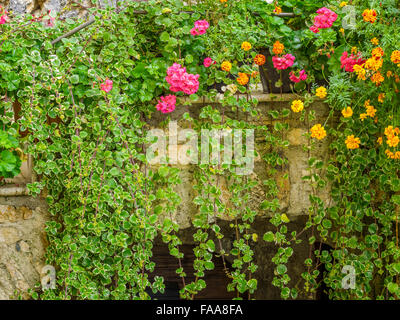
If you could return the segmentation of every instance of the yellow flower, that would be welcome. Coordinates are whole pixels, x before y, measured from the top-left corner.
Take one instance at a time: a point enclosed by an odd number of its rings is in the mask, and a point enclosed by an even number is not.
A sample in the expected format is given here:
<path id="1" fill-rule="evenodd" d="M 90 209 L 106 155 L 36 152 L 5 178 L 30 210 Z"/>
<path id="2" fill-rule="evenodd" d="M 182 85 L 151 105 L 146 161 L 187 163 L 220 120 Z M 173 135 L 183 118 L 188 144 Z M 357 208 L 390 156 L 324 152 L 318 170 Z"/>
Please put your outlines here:
<path id="1" fill-rule="evenodd" d="M 356 64 L 353 68 L 355 73 L 357 74 L 357 79 L 360 80 L 366 80 L 366 70 L 361 66 Z"/>
<path id="2" fill-rule="evenodd" d="M 368 116 L 373 118 L 375 115 L 377 111 L 373 106 L 369 105 L 367 108 L 367 114 Z"/>
<path id="3" fill-rule="evenodd" d="M 220 0 L 221 3 L 223 3 L 227 2 L 227 0 Z"/>
<path id="4" fill-rule="evenodd" d="M 246 41 L 241 44 L 241 48 L 245 51 L 249 51 L 252 47 L 250 43 Z"/>
<path id="5" fill-rule="evenodd" d="M 272 50 L 274 54 L 278 55 L 283 53 L 285 47 L 284 44 L 283 44 L 278 41 L 276 41 L 273 46 L 273 50 Z"/>
<path id="6" fill-rule="evenodd" d="M 342 8 L 343 7 L 347 6 L 347 2 L 343 1 L 342 1 L 339 6 Z"/>
<path id="7" fill-rule="evenodd" d="M 360 118 L 362 121 L 367 118 L 368 114 L 367 116 L 367 113 L 361 113 L 360 116 Z"/>
<path id="8" fill-rule="evenodd" d="M 231 70 L 232 66 L 232 65 L 229 61 L 225 61 L 221 64 L 221 68 L 224 72 L 225 71 L 229 72 Z"/>
<path id="9" fill-rule="evenodd" d="M 391 57 L 391 61 L 396 64 L 399 64 L 400 62 L 400 51 L 398 50 L 396 50 L 392 52 Z"/>
<path id="10" fill-rule="evenodd" d="M 291 108 L 293 111 L 294 112 L 300 112 L 304 109 L 304 105 L 302 101 L 300 100 L 294 100 L 292 103 Z"/>
<path id="11" fill-rule="evenodd" d="M 383 103 L 385 99 L 385 93 L 380 93 L 378 97 L 378 102 Z"/>
<path id="12" fill-rule="evenodd" d="M 351 135 L 347 137 L 345 141 L 346 147 L 349 149 L 355 149 L 359 148 L 360 140 L 359 138 L 355 138 L 355 136 L 353 135 Z"/>
<path id="13" fill-rule="evenodd" d="M 339 31 L 340 33 L 344 34 L 345 30 L 342 28 L 340 28 Z"/>
<path id="14" fill-rule="evenodd" d="M 380 136 L 377 140 L 377 141 L 381 146 L 383 142 L 383 138 L 381 137 Z"/>
<path id="15" fill-rule="evenodd" d="M 379 43 L 379 38 L 378 40 L 375 36 L 372 40 L 371 38 L 371 43 L 375 45 L 378 45 Z"/>
<path id="16" fill-rule="evenodd" d="M 321 140 L 326 137 L 326 130 L 320 125 L 322 124 L 315 124 L 311 129 L 311 137 L 316 139 Z"/>
<path id="17" fill-rule="evenodd" d="M 354 46 L 354 47 L 351 48 L 351 52 L 352 54 L 356 54 L 358 52 L 358 48 Z"/>
<path id="18" fill-rule="evenodd" d="M 389 136 L 387 140 L 387 144 L 391 147 L 397 147 L 398 143 L 399 145 L 400 139 L 397 135 L 391 135 L 393 136 Z"/>
<path id="19" fill-rule="evenodd" d="M 351 107 L 346 107 L 348 108 L 344 108 L 342 111 L 342 114 L 344 118 L 348 118 L 352 116 L 353 115 L 353 111 Z"/>
<path id="20" fill-rule="evenodd" d="M 322 99 L 326 97 L 327 96 L 327 92 L 326 88 L 321 86 L 322 87 L 317 88 L 316 91 L 316 96 Z"/>
<path id="21" fill-rule="evenodd" d="M 381 68 L 383 64 L 383 60 L 379 58 L 378 59 L 374 58 L 370 58 L 364 63 L 365 68 L 370 70 L 377 71 Z"/>

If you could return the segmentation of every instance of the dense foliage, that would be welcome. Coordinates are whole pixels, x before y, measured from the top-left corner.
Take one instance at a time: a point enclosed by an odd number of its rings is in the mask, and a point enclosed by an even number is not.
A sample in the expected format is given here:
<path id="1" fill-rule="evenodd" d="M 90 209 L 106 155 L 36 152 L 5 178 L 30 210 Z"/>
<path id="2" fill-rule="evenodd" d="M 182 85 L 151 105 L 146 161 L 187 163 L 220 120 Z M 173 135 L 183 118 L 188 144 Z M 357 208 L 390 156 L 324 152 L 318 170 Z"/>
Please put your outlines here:
<path id="1" fill-rule="evenodd" d="M 149 165 L 146 156 L 148 121 L 155 112 L 171 113 L 184 101 L 220 99 L 220 105 L 204 103 L 196 120 L 186 113 L 183 118 L 192 129 L 253 129 L 269 143 L 268 152 L 260 155 L 267 165 L 269 179 L 263 182 L 269 191 L 259 210 L 252 210 L 246 205 L 257 182 L 236 172 L 239 165 L 201 164 L 195 170 L 198 214 L 193 219 L 195 248 L 195 281 L 187 284 L 185 269 L 176 270 L 183 283 L 181 298 L 192 299 L 207 285 L 203 279 L 206 272 L 213 269 L 215 257 L 233 257 L 232 269 L 226 271 L 231 280 L 227 289 L 250 299 L 257 288 L 252 244 L 260 239 L 249 230 L 257 215 L 269 215 L 275 231 L 261 235 L 264 241 L 276 243 L 274 285 L 280 289 L 282 298 L 310 297 L 321 284 L 318 266 L 323 263 L 328 267 L 322 279 L 332 299 L 399 299 L 400 252 L 398 231 L 400 198 L 399 159 L 399 84 L 400 68 L 399 1 L 385 0 L 371 7 L 368 1 L 318 1 L 206 0 L 186 5 L 181 0 L 151 1 L 144 3 L 130 2 L 117 8 L 89 9 L 94 23 L 59 41 L 53 41 L 81 24 L 77 19 L 60 19 L 52 15 L 13 17 L 3 10 L 0 20 L 1 27 L 0 59 L 2 103 L 0 109 L 4 114 L 4 129 L 0 136 L 2 177 L 14 176 L 20 163 L 15 155 L 17 128 L 35 160 L 35 170 L 41 180 L 29 185 L 32 195 L 44 192 L 53 218 L 47 225 L 49 244 L 46 258 L 48 263 L 57 266 L 57 289 L 31 292 L 36 299 L 149 299 L 148 290 L 164 291 L 163 277 L 148 278 L 155 265 L 152 258 L 153 241 L 159 233 L 174 257 L 181 261 L 179 226 L 172 217 L 181 200 L 175 189 L 181 182 L 178 168 L 166 165 L 155 168 Z M 279 212 L 278 188 L 274 176 L 278 168 L 287 162 L 280 151 L 290 144 L 283 138 L 290 125 L 284 121 L 276 121 L 274 126 L 257 126 L 246 120 L 257 115 L 257 100 L 251 96 L 252 86 L 260 82 L 259 67 L 267 63 L 277 70 L 290 70 L 290 81 L 298 97 L 289 108 L 270 112 L 271 119 L 285 119 L 294 111 L 309 125 L 309 174 L 303 178 L 311 184 L 309 219 L 303 230 L 311 230 L 310 249 L 318 238 L 334 244 L 333 251 L 318 250 L 305 261 L 302 285 L 292 283 L 287 271 L 287 263 L 294 253 L 293 245 L 300 241 L 298 233 L 288 233 L 286 213 Z M 229 216 L 235 239 L 231 251 L 226 253 L 221 243 L 223 236 L 217 217 L 222 214 Z M 316 124 L 312 103 L 324 98 L 332 108 L 324 124 Z M 343 266 L 353 266 L 358 276 L 355 288 L 347 291 L 341 287 Z M 312 150 L 321 139 L 331 139 L 329 160 L 310 157 Z M 221 201 L 221 176 L 228 177 L 229 207 Z M 318 189 L 329 187 L 333 201 L 327 205 L 318 196 Z M 21 105 L 17 123 L 10 121 L 16 104 Z M 350 15 L 355 16 L 355 24 L 344 24 Z M 280 88 L 285 78 L 272 84 Z M 295 16 L 279 16 L 282 10 Z M 270 56 L 259 53 L 266 48 Z"/>

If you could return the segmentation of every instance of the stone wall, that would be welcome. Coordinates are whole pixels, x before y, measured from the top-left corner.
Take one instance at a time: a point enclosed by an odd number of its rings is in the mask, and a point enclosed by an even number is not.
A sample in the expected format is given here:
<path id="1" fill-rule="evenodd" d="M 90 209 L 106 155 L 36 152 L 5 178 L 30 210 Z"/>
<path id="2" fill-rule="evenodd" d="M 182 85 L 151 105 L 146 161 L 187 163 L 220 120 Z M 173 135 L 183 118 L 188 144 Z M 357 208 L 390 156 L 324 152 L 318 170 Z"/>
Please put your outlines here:
<path id="1" fill-rule="evenodd" d="M 37 179 L 32 173 L 32 162 L 29 158 L 24 163 L 21 175 L 11 180 L 7 180 L 7 184 L 0 187 L 0 299 L 10 299 L 18 297 L 28 298 L 26 291 L 40 281 L 40 274 L 45 263 L 43 258 L 46 246 L 45 221 L 50 219 L 45 202 L 42 198 L 34 199 L 28 196 L 26 184 Z M 308 130 L 304 122 L 299 120 L 299 115 L 291 113 L 290 118 L 284 120 L 290 123 L 290 130 L 286 134 L 291 146 L 281 151 L 288 160 L 288 164 L 279 170 L 275 177 L 279 187 L 280 210 L 288 215 L 291 221 L 288 225 L 289 230 L 302 230 L 308 214 L 310 185 L 301 178 L 307 173 L 308 151 L 302 146 L 308 142 L 304 135 Z M 270 261 L 276 251 L 273 244 L 262 242 L 262 235 L 271 228 L 268 217 L 259 216 L 251 231 L 258 233 L 260 239 L 254 248 L 256 262 L 259 266 L 256 276 L 259 282 L 259 289 L 255 297 L 259 299 L 279 299 L 279 291 L 271 285 L 274 265 Z M 177 211 L 175 218 L 182 227 L 181 235 L 186 244 L 193 244 L 191 221 L 197 210 L 192 201 L 195 195 L 192 187 L 194 183 L 192 166 L 180 166 L 182 182 L 178 190 L 183 202 Z M 259 93 L 256 97 L 260 102 L 258 107 L 261 117 L 248 120 L 259 124 L 272 125 L 274 123 L 267 112 L 274 109 L 290 108 L 290 103 L 296 96 L 284 95 L 282 99 Z M 247 206 L 257 210 L 264 199 L 266 191 L 261 182 L 267 178 L 265 162 L 260 158 L 256 158 L 253 178 L 261 183 L 251 191 L 252 197 Z M 289 272 L 294 284 L 301 279 L 300 275 L 303 271 L 303 261 L 309 254 L 309 246 L 306 242 L 297 246 L 288 266 Z M 198 116 L 201 105 L 196 103 L 189 106 L 179 106 L 171 116 L 183 126 L 182 113 L 189 112 L 193 118 Z M 226 217 L 222 217 L 220 222 L 225 234 L 224 246 L 228 250 L 234 238 Z M 329 108 L 323 103 L 317 102 L 309 107 L 316 111 L 317 119 L 325 119 Z M 317 156 L 327 156 L 327 139 L 312 152 Z M 161 114 L 156 114 L 148 124 L 157 129 L 166 116 Z M 268 151 L 262 137 L 256 136 L 256 150 L 260 153 Z M 222 178 L 221 183 L 223 201 L 228 202 L 230 197 L 226 187 L 226 182 Z M 321 196 L 328 204 L 329 198 L 327 189 Z M 310 234 L 304 233 L 302 237 L 307 238 Z M 283 178 L 287 173 L 288 179 Z M 283 121 L 276 118 L 274 121 Z"/>

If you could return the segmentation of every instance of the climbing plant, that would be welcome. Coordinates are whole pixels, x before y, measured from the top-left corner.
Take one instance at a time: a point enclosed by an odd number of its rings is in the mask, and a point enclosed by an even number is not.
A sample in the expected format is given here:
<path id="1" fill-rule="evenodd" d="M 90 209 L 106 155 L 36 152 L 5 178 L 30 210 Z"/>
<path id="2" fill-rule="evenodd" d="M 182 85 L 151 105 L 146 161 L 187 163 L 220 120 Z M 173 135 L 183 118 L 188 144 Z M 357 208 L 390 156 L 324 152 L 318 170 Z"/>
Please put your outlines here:
<path id="1" fill-rule="evenodd" d="M 152 251 L 155 239 L 159 235 L 177 261 L 177 275 L 182 281 L 181 298 L 192 299 L 208 285 L 204 280 L 207 272 L 215 268 L 215 258 L 221 258 L 230 281 L 227 290 L 235 292 L 236 299 L 252 299 L 257 289 L 254 245 L 258 240 L 276 244 L 273 285 L 280 289 L 282 298 L 312 297 L 324 281 L 331 299 L 398 299 L 400 292 L 398 276 L 400 272 L 398 224 L 400 200 L 399 157 L 399 95 L 400 39 L 397 33 L 399 1 L 387 0 L 371 7 L 368 2 L 308 1 L 208 0 L 185 3 L 179 0 L 152 1 L 120 3 L 115 7 L 101 8 L 74 3 L 88 12 L 87 22 L 54 14 L 15 16 L 2 9 L 0 49 L 1 91 L 4 129 L 0 134 L 0 169 L 4 177 L 16 176 L 20 165 L 17 134 L 34 159 L 38 180 L 28 186 L 31 194 L 45 196 L 52 218 L 46 227 L 49 244 L 46 255 L 46 262 L 57 267 L 57 289 L 30 291 L 34 299 L 150 299 L 150 293 L 163 292 L 165 287 L 162 276 L 148 277 L 155 269 Z M 169 164 L 151 165 L 146 153 L 154 138 L 147 135 L 153 117 L 161 117 L 164 130 L 181 105 L 191 105 L 193 101 L 201 102 L 199 110 L 185 113 L 178 121 L 201 135 L 203 130 L 232 133 L 236 144 L 242 144 L 234 131 L 247 132 L 243 139 L 255 132 L 267 148 L 259 153 L 247 145 L 240 153 L 242 160 L 225 163 L 220 158 L 224 148 L 216 135 L 200 148 L 217 148 L 218 159 L 195 166 L 194 204 L 197 210 L 192 222 L 194 229 L 194 281 L 189 282 L 182 263 L 180 227 L 175 218 L 181 199 L 176 190 L 181 181 L 179 167 Z M 282 151 L 290 146 L 285 136 L 290 127 L 288 117 L 296 115 L 309 127 L 305 149 L 309 156 L 307 179 L 311 188 L 308 221 L 301 232 L 289 232 L 289 216 L 280 210 L 276 173 L 288 163 Z M 283 82 L 288 81 L 295 97 L 288 107 L 260 114 L 257 98 L 251 95 L 268 65 L 280 76 L 270 85 L 282 92 Z M 265 163 L 267 179 L 261 182 L 267 192 L 258 209 L 249 206 L 253 188 L 260 184 L 252 175 L 241 174 L 239 169 L 259 155 Z M 310 255 L 304 262 L 303 283 L 293 284 L 288 274 L 288 263 L 303 233 L 309 234 Z M 234 238 L 231 249 L 224 247 L 220 217 L 228 217 Z M 251 227 L 258 216 L 268 217 L 273 229 L 260 236 Z M 325 123 L 316 123 L 315 102 L 322 100 L 329 104 L 330 110 Z M 354 286 L 348 290 L 342 287 L 344 266 L 353 267 L 357 276 Z M 325 159 L 317 159 L 313 151 L 324 138 L 331 144 Z M 316 240 L 332 244 L 331 252 L 314 247 Z M 332 201 L 328 203 L 322 200 L 320 190 L 329 190 Z M 356 24 L 343 25 L 349 14 L 355 17 Z M 250 120 L 268 117 L 262 126 Z M 223 200 L 223 191 L 229 194 L 228 201 Z M 230 269 L 225 262 L 228 258 L 233 262 Z M 321 276 L 320 264 L 327 266 Z"/>

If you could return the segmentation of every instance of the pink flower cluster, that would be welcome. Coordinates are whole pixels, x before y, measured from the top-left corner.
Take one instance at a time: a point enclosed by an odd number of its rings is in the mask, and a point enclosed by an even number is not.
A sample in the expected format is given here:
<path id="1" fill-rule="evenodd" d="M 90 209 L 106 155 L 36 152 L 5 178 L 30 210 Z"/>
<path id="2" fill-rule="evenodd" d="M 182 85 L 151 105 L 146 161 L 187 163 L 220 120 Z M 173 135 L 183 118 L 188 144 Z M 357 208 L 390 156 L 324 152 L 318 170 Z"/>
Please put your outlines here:
<path id="1" fill-rule="evenodd" d="M 206 68 L 210 67 L 211 65 L 216 64 L 216 61 L 215 61 L 209 57 L 208 57 L 204 59 L 203 64 Z"/>
<path id="2" fill-rule="evenodd" d="M 171 85 L 170 90 L 173 92 L 177 92 L 182 91 L 186 94 L 190 95 L 196 93 L 199 87 L 199 83 L 198 79 L 200 75 L 196 75 L 190 74 L 186 72 L 186 68 L 183 67 L 179 64 L 175 63 L 167 69 L 167 75 L 165 79 Z"/>
<path id="3" fill-rule="evenodd" d="M 209 23 L 205 20 L 197 20 L 194 24 L 194 28 L 191 29 L 190 34 L 194 36 L 198 35 L 202 35 L 206 33 L 206 31 L 209 27 Z"/>
<path id="4" fill-rule="evenodd" d="M 167 69 L 167 75 L 165 79 L 170 86 L 170 90 L 173 92 L 178 92 L 182 91 L 186 94 L 190 95 L 196 93 L 199 87 L 199 83 L 198 79 L 200 75 L 198 74 L 194 75 L 186 72 L 186 68 L 183 67 L 179 64 L 175 63 Z M 167 96 L 161 96 L 155 108 L 163 113 L 169 113 L 175 110 L 176 104 L 176 95 L 169 95 Z"/>
<path id="5" fill-rule="evenodd" d="M 274 66 L 277 70 L 284 70 L 290 67 L 294 64 L 295 58 L 294 56 L 290 54 L 287 54 L 281 57 L 277 56 L 273 56 L 272 59 Z"/>
<path id="6" fill-rule="evenodd" d="M 158 105 L 157 103 L 156 108 L 157 110 L 162 112 L 163 113 L 169 113 L 175 110 L 176 104 L 176 96 L 174 95 L 167 95 L 166 97 L 162 96 L 160 99 L 162 100 L 158 100 Z"/>
<path id="7" fill-rule="evenodd" d="M 308 76 L 305 71 L 304 69 L 299 72 L 299 76 L 297 77 L 292 70 L 292 72 L 290 72 L 290 80 L 296 83 L 299 83 L 300 81 L 304 81 L 306 80 Z"/>
<path id="8" fill-rule="evenodd" d="M 331 10 L 325 7 L 319 9 L 316 13 L 318 14 L 314 19 L 314 24 L 310 28 L 311 32 L 317 33 L 321 30 L 318 29 L 324 29 L 332 27 L 333 23 L 337 20 L 337 14 Z"/>
<path id="9" fill-rule="evenodd" d="M 104 83 L 100 84 L 100 86 L 101 90 L 107 93 L 112 90 L 113 85 L 113 81 L 108 79 L 106 79 Z"/>
<path id="10" fill-rule="evenodd" d="M 0 25 L 9 22 L 9 18 L 6 13 L 2 15 L 1 14 L 0 21 Z"/>
<path id="11" fill-rule="evenodd" d="M 362 59 L 361 54 L 361 53 L 356 54 L 358 55 L 351 54 L 350 57 L 347 51 L 344 51 L 340 59 L 341 63 L 341 68 L 344 68 L 346 72 L 354 72 L 354 66 L 357 65 L 361 65 L 366 61 Z"/>

